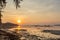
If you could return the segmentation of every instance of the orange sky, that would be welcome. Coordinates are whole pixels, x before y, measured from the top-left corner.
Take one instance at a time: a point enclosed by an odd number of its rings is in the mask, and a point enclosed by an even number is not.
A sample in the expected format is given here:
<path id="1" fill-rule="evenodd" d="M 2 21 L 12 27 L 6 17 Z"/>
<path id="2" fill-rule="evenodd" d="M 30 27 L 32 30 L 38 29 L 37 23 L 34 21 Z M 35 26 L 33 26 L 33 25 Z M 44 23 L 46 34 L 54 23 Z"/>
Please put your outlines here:
<path id="1" fill-rule="evenodd" d="M 7 0 L 8 2 L 8 3 L 5 9 L 4 8 L 4 12 L 1 14 L 3 14 L 2 21 L 4 22 L 8 22 L 17 23 L 17 20 L 21 19 L 19 20 L 21 20 L 23 24 L 29 24 L 42 23 L 60 23 L 60 1 L 56 0 L 48 0 L 50 1 L 46 0 L 45 1 L 43 0 L 25 0 L 22 2 L 21 3 L 21 8 L 20 8 L 16 10 L 14 6 L 14 4 L 13 6 L 11 0 Z"/>

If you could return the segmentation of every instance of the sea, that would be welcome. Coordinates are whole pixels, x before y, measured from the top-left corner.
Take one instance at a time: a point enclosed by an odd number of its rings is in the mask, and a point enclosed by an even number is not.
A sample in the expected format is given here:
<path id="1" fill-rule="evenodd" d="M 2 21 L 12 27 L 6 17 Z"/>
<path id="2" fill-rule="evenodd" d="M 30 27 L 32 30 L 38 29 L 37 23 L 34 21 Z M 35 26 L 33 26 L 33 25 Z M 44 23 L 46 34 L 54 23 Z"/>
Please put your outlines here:
<path id="1" fill-rule="evenodd" d="M 56 38 L 54 39 L 60 38 L 60 26 L 56 26 L 46 27 L 41 27 L 29 26 L 17 26 L 14 28 L 13 28 L 7 30 L 14 31 L 19 31 L 20 33 L 20 30 L 27 30 L 24 32 L 28 32 L 30 35 L 34 35 L 45 38 Z"/>

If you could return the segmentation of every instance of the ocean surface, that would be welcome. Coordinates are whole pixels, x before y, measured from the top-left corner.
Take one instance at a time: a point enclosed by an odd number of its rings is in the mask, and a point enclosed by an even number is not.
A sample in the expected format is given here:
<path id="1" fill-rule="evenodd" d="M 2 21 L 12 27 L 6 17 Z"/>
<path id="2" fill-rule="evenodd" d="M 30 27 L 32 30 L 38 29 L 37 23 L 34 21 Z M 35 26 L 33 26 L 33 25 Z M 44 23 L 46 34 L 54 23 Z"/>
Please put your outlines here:
<path id="1" fill-rule="evenodd" d="M 28 30 L 26 31 L 32 35 L 34 35 L 47 38 L 60 38 L 60 26 L 47 27 L 36 27 L 32 26 L 34 27 L 30 26 L 32 27 L 28 26 L 30 27 L 26 26 L 17 26 L 17 27 L 9 29 L 8 30 L 12 31 L 16 31 L 16 29 L 19 30 L 23 29 L 26 30 Z M 49 29 L 50 31 L 51 32 L 48 31 Z M 44 31 L 45 29 L 45 33 Z M 46 31 L 47 29 L 47 33 Z"/>

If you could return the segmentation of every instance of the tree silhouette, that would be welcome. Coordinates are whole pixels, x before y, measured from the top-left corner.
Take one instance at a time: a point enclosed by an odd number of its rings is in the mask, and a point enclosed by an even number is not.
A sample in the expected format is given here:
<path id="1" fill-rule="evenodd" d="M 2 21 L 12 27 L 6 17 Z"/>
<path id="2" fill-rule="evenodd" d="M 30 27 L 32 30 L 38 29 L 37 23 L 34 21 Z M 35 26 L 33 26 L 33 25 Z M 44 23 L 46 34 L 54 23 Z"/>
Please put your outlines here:
<path id="1" fill-rule="evenodd" d="M 7 3 L 6 0 L 0 0 L 0 27 L 2 23 L 2 18 L 1 20 L 2 15 L 1 12 L 2 14 L 2 9 L 4 9 Z M 14 4 L 15 2 L 16 9 L 19 7 L 21 6 L 18 4 L 22 3 L 20 2 L 24 0 L 13 0 Z"/>

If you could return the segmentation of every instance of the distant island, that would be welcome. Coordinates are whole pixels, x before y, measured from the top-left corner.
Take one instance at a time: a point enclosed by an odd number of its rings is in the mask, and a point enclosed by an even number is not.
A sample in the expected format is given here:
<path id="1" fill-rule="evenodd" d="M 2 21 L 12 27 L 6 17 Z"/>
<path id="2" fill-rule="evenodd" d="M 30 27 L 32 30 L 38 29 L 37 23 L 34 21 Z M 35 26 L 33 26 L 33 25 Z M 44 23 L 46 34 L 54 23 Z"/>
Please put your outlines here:
<path id="1" fill-rule="evenodd" d="M 19 25 L 12 23 L 8 22 L 6 23 L 2 23 L 2 26 L 0 28 L 15 28 L 13 27 L 17 26 Z"/>
<path id="2" fill-rule="evenodd" d="M 49 27 L 60 26 L 60 24 L 42 24 L 44 25 L 38 24 L 21 24 L 23 25 L 20 24 L 21 27 L 22 26 L 27 27 L 25 26 L 32 27 Z M 19 26 L 18 24 L 13 24 L 15 23 L 6 22 L 8 23 L 2 23 L 2 27 L 1 25 L 0 28 L 16 28 L 14 27 Z"/>

